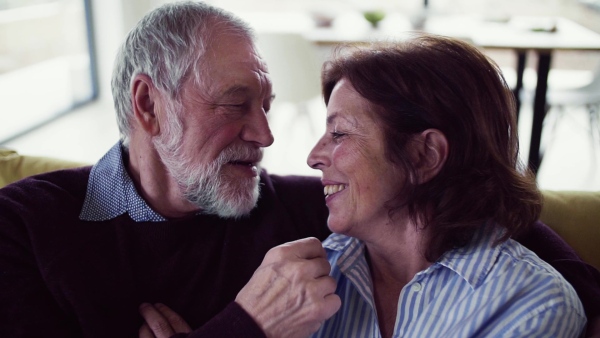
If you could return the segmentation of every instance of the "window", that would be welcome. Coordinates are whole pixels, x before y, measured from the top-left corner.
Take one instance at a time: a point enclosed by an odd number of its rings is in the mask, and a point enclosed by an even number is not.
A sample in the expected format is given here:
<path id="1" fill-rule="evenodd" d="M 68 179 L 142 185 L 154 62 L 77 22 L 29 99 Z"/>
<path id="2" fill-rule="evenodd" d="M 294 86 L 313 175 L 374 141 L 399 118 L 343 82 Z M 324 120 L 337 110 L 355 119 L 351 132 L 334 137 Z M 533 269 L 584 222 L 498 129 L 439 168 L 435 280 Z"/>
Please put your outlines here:
<path id="1" fill-rule="evenodd" d="M 8 141 L 65 113 L 97 97 L 97 85 L 91 28 L 90 0 L 0 0 L 0 144 Z"/>

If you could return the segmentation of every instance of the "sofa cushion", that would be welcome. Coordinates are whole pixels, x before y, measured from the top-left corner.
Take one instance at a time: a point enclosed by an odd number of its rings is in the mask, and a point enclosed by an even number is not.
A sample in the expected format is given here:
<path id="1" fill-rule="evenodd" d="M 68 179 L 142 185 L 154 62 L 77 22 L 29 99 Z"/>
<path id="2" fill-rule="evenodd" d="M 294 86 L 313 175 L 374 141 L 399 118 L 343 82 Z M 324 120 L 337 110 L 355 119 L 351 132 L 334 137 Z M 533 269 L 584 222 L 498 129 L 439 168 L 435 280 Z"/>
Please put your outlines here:
<path id="1" fill-rule="evenodd" d="M 596 268 L 600 270 L 600 192 L 570 191 L 556 191 L 544 190 L 543 193 L 544 204 L 540 220 L 549 226 L 563 238 L 578 254 L 582 259 Z"/>

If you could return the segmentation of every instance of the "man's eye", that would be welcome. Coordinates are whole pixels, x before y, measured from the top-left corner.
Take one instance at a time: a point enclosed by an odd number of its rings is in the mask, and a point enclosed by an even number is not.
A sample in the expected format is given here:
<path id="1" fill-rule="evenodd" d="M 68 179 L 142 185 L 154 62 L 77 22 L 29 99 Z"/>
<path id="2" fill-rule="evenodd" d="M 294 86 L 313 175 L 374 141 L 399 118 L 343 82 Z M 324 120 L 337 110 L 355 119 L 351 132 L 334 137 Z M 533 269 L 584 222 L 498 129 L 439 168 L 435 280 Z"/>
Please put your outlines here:
<path id="1" fill-rule="evenodd" d="M 226 108 L 232 111 L 239 111 L 244 110 L 247 108 L 247 104 L 245 103 L 241 103 L 237 104 L 227 104 L 223 106 Z"/>

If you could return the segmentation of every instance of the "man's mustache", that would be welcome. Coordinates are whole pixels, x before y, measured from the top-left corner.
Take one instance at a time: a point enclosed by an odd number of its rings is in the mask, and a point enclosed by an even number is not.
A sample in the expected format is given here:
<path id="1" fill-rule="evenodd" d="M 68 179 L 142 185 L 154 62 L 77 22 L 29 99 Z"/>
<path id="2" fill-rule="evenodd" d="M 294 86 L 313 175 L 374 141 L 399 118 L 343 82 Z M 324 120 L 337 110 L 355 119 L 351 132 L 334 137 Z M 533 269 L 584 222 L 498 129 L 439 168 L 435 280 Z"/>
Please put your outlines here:
<path id="1" fill-rule="evenodd" d="M 261 161 L 263 157 L 263 153 L 262 149 L 250 146 L 242 145 L 232 145 L 223 150 L 219 156 L 217 160 L 220 165 L 235 162 L 240 163 L 244 163 L 256 165 Z"/>

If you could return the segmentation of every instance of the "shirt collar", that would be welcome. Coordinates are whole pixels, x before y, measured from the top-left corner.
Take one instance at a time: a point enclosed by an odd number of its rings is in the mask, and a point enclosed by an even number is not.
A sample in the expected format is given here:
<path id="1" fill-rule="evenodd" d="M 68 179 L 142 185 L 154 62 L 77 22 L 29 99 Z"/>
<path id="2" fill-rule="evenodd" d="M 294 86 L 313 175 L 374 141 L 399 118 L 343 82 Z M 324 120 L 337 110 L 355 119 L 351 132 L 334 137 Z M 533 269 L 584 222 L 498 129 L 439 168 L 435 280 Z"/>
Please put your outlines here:
<path id="1" fill-rule="evenodd" d="M 372 282 L 369 266 L 364 254 L 365 250 L 365 246 L 363 242 L 355 238 L 340 234 L 333 233 L 323 242 L 323 246 L 328 252 L 328 258 L 332 266 L 332 270 L 339 270 L 354 286 L 363 299 L 373 308 L 376 308 L 373 297 Z M 334 256 L 338 259 L 333 259 Z"/>
<path id="2" fill-rule="evenodd" d="M 491 223 L 486 223 L 476 232 L 469 244 L 463 247 L 448 251 L 434 264 L 418 274 L 424 274 L 443 266 L 453 271 L 463 278 L 471 287 L 475 288 L 481 284 L 492 268 L 500 253 L 502 244 L 497 246 L 493 246 L 495 239 L 496 241 L 503 232 L 498 229 L 489 230 L 485 227 L 492 226 Z M 342 272 L 348 271 L 353 265 L 359 263 L 364 254 L 364 243 L 355 238 L 340 234 L 331 234 L 323 243 L 323 247 L 326 249 L 339 252 L 340 254 L 337 264 Z"/>
<path id="3" fill-rule="evenodd" d="M 80 215 L 80 219 L 86 221 L 106 221 L 117 217 L 127 212 L 133 221 L 140 222 L 148 221 L 153 222 L 167 221 L 164 217 L 154 211 L 138 193 L 132 180 L 127 172 L 123 159 L 126 154 L 123 149 L 121 142 L 117 142 L 93 167 L 90 174 L 84 203 Z"/>
<path id="4" fill-rule="evenodd" d="M 492 222 L 486 222 L 477 230 L 469 244 L 463 247 L 451 250 L 447 252 L 438 260 L 438 264 L 446 267 L 454 271 L 462 277 L 471 287 L 476 288 L 484 281 L 486 277 L 493 267 L 501 251 L 502 243 L 494 247 L 494 242 L 500 238 L 503 233 L 502 229 L 494 226 Z"/>
<path id="5" fill-rule="evenodd" d="M 324 248 L 341 253 L 337 261 L 337 264 L 342 272 L 344 272 L 350 269 L 352 265 L 357 263 L 357 260 L 361 259 L 364 255 L 364 243 L 356 238 L 334 233 L 329 236 L 322 244 Z"/>

